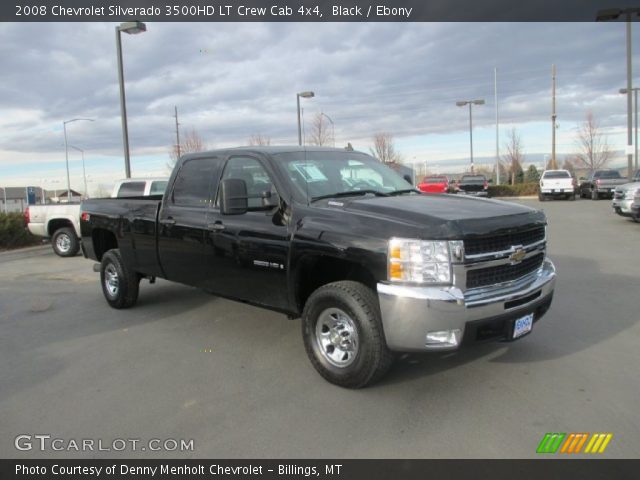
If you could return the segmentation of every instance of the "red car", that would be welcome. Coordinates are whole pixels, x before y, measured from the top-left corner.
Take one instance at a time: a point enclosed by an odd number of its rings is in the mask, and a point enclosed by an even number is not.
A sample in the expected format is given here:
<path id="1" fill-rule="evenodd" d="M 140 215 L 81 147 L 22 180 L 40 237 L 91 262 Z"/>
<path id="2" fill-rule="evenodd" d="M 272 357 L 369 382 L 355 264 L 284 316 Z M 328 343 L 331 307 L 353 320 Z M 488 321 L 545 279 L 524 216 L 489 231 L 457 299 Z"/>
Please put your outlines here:
<path id="1" fill-rule="evenodd" d="M 423 192 L 430 193 L 447 193 L 449 189 L 449 179 L 445 176 L 426 176 L 420 184 L 418 184 L 418 189 Z"/>

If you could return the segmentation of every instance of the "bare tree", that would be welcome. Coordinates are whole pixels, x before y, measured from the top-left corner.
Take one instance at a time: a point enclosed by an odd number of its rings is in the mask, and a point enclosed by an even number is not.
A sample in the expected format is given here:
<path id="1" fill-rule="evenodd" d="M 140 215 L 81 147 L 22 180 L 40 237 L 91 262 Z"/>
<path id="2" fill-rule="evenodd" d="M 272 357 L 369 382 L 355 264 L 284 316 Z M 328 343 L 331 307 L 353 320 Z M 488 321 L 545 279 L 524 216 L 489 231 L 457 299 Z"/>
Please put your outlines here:
<path id="1" fill-rule="evenodd" d="M 380 132 L 373 135 L 374 146 L 370 150 L 371 154 L 383 163 L 400 163 L 402 158 L 399 152 L 396 151 L 393 136 L 392 134 L 385 132 Z"/>
<path id="2" fill-rule="evenodd" d="M 511 185 L 514 185 L 520 177 L 523 177 L 522 162 L 523 156 L 523 146 L 521 138 L 516 128 L 512 128 L 508 133 L 507 141 L 505 144 L 506 154 L 502 157 L 508 167 Z"/>
<path id="3" fill-rule="evenodd" d="M 588 111 L 584 122 L 579 128 L 577 136 L 577 141 L 579 150 L 575 157 L 579 164 L 592 171 L 599 169 L 605 166 L 611 158 L 612 152 L 608 144 L 607 137 L 601 130 L 591 111 Z"/>
<path id="4" fill-rule="evenodd" d="M 196 130 L 192 128 L 187 134 L 182 137 L 179 149 L 180 155 L 191 153 L 204 151 L 206 148 L 205 144 Z M 178 159 L 178 145 L 173 145 L 170 149 L 169 155 L 170 157 L 170 161 L 167 166 L 172 170 Z"/>
<path id="5" fill-rule="evenodd" d="M 331 131 L 324 115 L 320 112 L 317 112 L 313 119 L 311 130 L 308 136 L 308 143 L 312 145 L 316 145 L 320 146 L 332 144 L 332 138 Z"/>
<path id="6" fill-rule="evenodd" d="M 271 141 L 270 137 L 264 136 L 261 134 L 253 134 L 249 139 L 248 145 L 253 146 L 267 146 L 271 145 Z"/>

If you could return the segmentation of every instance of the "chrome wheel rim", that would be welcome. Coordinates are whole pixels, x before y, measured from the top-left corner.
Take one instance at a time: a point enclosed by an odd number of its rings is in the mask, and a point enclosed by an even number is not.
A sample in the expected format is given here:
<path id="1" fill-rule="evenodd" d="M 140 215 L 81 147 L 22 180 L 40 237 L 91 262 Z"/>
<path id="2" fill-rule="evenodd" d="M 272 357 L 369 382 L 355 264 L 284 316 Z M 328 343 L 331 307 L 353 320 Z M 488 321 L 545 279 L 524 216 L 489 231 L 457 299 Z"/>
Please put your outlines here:
<path id="1" fill-rule="evenodd" d="M 337 308 L 330 308 L 325 310 L 319 315 L 315 330 L 317 346 L 322 356 L 326 360 L 332 365 L 340 368 L 344 368 L 352 364 L 357 355 L 359 347 L 359 340 L 356 325 L 352 318 L 342 310 Z"/>
<path id="2" fill-rule="evenodd" d="M 104 281 L 105 287 L 108 293 L 112 297 L 117 296 L 119 288 L 119 281 L 118 274 L 114 265 L 112 264 L 108 264 L 105 269 L 104 274 Z"/>
<path id="3" fill-rule="evenodd" d="M 65 253 L 69 251 L 70 249 L 71 242 L 70 237 L 66 234 L 60 234 L 56 239 L 56 246 L 57 248 L 60 252 Z"/>

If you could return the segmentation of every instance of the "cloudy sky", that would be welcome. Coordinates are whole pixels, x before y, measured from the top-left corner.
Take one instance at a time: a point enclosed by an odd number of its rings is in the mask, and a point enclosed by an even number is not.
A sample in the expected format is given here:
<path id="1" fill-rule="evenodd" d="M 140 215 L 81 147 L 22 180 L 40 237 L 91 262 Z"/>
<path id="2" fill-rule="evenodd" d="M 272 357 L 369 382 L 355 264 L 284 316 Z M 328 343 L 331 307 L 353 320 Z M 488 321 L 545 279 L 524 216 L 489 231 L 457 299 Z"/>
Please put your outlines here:
<path id="1" fill-rule="evenodd" d="M 575 130 L 590 109 L 616 149 L 623 150 L 626 142 L 626 101 L 617 91 L 626 84 L 624 22 L 599 23 L 485 23 L 463 24 L 394 23 L 378 24 L 344 23 L 303 24 L 289 23 L 148 23 L 146 34 L 122 35 L 133 176 L 166 175 L 169 149 L 175 141 L 174 106 L 178 107 L 182 133 L 194 128 L 210 147 L 239 146 L 257 133 L 270 138 L 273 144 L 297 143 L 296 92 L 313 89 L 317 97 L 302 100 L 307 131 L 316 112 L 323 112 L 334 121 L 337 147 L 351 142 L 356 149 L 368 151 L 373 133 L 384 131 L 393 134 L 405 161 L 444 171 L 459 171 L 469 162 L 468 110 L 456 107 L 456 100 L 483 98 L 487 104 L 474 109 L 474 152 L 478 162 L 489 162 L 495 154 L 494 67 L 498 72 L 498 93 L 502 150 L 508 129 L 518 128 L 529 160 L 539 162 L 550 152 L 551 64 L 557 65 L 558 158 L 576 151 Z M 90 191 L 124 177 L 114 29 L 112 23 L 69 23 L 18 24 L 4 23 L 0 25 L 0 186 L 34 185 L 60 189 L 66 187 L 63 121 L 78 117 L 90 117 L 96 121 L 68 124 L 69 143 L 84 149 Z M 82 166 L 79 152 L 70 151 L 71 186 L 82 191 Z M 637 53 L 633 58 L 636 71 L 640 68 Z"/>

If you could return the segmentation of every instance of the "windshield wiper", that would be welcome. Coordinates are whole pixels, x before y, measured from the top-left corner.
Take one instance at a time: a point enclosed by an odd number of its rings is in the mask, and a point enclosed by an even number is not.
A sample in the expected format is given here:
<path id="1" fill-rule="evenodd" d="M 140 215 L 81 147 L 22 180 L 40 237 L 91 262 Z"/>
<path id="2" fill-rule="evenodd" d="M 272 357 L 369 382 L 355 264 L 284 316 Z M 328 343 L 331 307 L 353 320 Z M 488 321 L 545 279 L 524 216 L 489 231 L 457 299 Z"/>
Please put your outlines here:
<path id="1" fill-rule="evenodd" d="M 395 195 L 399 195 L 407 193 L 422 193 L 418 190 L 413 188 L 411 189 L 406 189 L 396 190 L 391 192 L 390 191 L 388 195 L 395 196 Z"/>
<path id="2" fill-rule="evenodd" d="M 329 198 L 334 198 L 352 196 L 363 195 L 368 194 L 372 194 L 376 196 L 389 196 L 389 194 L 377 190 L 369 189 L 363 190 L 353 190 L 324 195 L 313 197 L 311 198 L 311 202 Z"/>

